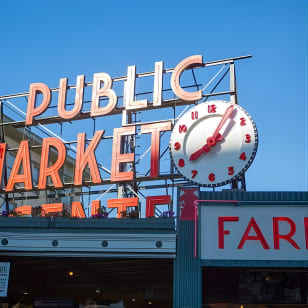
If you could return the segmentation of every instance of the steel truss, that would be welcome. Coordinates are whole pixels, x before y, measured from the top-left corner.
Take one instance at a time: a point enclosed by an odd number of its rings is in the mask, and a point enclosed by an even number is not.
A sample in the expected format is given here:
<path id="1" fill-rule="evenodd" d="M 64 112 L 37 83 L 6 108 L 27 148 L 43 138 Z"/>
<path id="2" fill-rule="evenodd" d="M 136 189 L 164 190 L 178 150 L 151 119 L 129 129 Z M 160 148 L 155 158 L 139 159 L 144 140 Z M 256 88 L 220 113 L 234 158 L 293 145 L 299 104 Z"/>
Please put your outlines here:
<path id="1" fill-rule="evenodd" d="M 111 182 L 109 178 L 103 178 L 102 183 L 96 184 L 90 181 L 84 181 L 82 185 L 76 186 L 73 182 L 69 183 L 63 183 L 61 190 L 77 187 L 85 187 L 89 190 L 74 193 L 81 196 L 99 195 L 97 200 L 99 200 L 107 193 L 117 193 L 118 197 L 124 197 L 137 196 L 144 199 L 145 197 L 141 191 L 151 189 L 160 189 L 165 188 L 168 195 L 168 188 L 171 188 L 172 201 L 174 198 L 174 187 L 182 186 L 188 183 L 176 170 L 170 160 L 170 168 L 169 172 L 154 179 L 149 177 L 150 169 L 143 176 L 136 176 L 133 181 L 126 182 L 115 184 Z M 205 91 L 222 72 L 225 71 L 220 78 L 213 86 L 209 92 L 203 94 L 203 102 L 213 96 L 229 95 L 231 103 L 238 104 L 237 93 L 235 67 L 234 62 L 238 60 L 250 58 L 251 54 L 246 56 L 231 58 L 204 63 L 201 67 L 208 67 L 212 66 L 223 65 L 219 71 L 213 76 L 207 84 L 198 83 L 194 70 L 195 69 L 191 69 L 192 74 L 195 84 L 184 87 L 188 89 L 193 88 L 199 90 Z M 3 122 L 3 105 L 8 107 L 23 116 L 26 114 L 8 100 L 20 97 L 24 97 L 27 99 L 29 92 L 20 93 L 0 96 L 1 112 L 1 142 L 5 142 L 4 137 L 4 127 L 9 126 L 15 128 L 22 128 L 26 129 L 25 121 L 17 121 Z M 161 106 L 154 106 L 150 104 L 147 108 L 142 109 L 138 109 L 138 111 L 159 109 L 164 108 L 173 108 L 173 119 L 169 119 L 174 124 L 177 119 L 193 104 L 197 104 L 199 102 L 188 102 L 175 98 L 171 99 L 163 100 Z M 33 125 L 37 125 L 43 131 L 48 134 L 55 135 L 53 132 L 47 129 L 45 125 L 62 122 L 69 122 L 73 120 L 81 120 L 90 118 L 90 112 L 82 112 L 73 119 L 66 120 L 58 116 L 54 116 L 38 118 L 33 121 Z M 154 123 L 158 121 L 138 122 L 137 112 L 131 111 L 126 111 L 123 106 L 117 106 L 109 115 L 122 114 L 122 126 L 127 126 Z M 25 190 L 22 188 L 16 188 L 14 193 L 6 193 L 4 190 L 0 191 L 4 196 L 6 204 L 10 201 L 16 200 L 35 199 L 39 196 L 25 196 Z M 123 148 L 123 153 L 135 153 L 135 144 L 139 134 L 125 137 Z M 232 182 L 231 189 L 238 190 L 246 190 L 245 175 L 237 180 Z M 229 90 L 221 92 L 214 92 L 229 72 L 230 84 Z M 72 145 L 78 141 L 67 141 L 58 136 L 72 151 L 76 153 L 76 148 Z M 150 147 L 132 164 L 131 169 L 134 169 L 136 163 L 140 162 L 150 149 Z M 149 72 L 136 74 L 136 77 L 154 76 L 154 72 Z M 91 190 L 91 186 L 98 186 L 109 185 L 108 189 Z M 188 106 L 176 117 L 176 108 L 184 105 Z M 126 80 L 127 76 L 112 78 L 113 82 Z M 142 95 L 148 95 L 153 91 L 147 92 L 135 93 L 136 99 Z M 99 164 L 99 168 L 109 174 L 111 172 L 105 167 Z M 168 145 L 161 153 L 160 158 L 168 152 Z M 147 185 L 143 184 L 157 180 L 161 184 L 153 184 Z M 54 186 L 47 186 L 47 191 L 52 191 L 56 190 Z M 169 69 L 165 69 L 163 73 L 172 73 L 174 68 Z M 31 150 L 42 146 L 40 145 L 30 145 Z M 66 89 L 76 89 L 76 85 L 70 85 Z M 93 118 L 93 132 L 95 132 L 95 123 L 96 118 Z M 60 88 L 52 88 L 51 92 L 58 92 Z M 93 82 L 85 83 L 85 87 L 92 86 Z M 105 136 L 101 139 L 110 139 L 114 136 Z M 11 148 L 7 151 L 17 151 L 17 148 Z M 58 196 L 66 196 L 66 193 L 59 193 Z M 165 92 L 172 91 L 168 88 L 161 91 Z M 4 174 L 4 185 L 8 183 Z M 54 196 L 46 193 L 46 198 Z M 169 206 L 169 210 L 173 210 L 172 203 Z M 37 191 L 38 187 L 34 187 L 32 191 Z M 122 171 L 128 170 L 126 165 Z M 67 103 L 66 106 L 75 105 Z M 87 139 L 88 143 L 92 139 Z M 86 103 L 91 101 L 83 101 Z M 5 172 L 6 174 L 6 169 L 4 165 Z"/>

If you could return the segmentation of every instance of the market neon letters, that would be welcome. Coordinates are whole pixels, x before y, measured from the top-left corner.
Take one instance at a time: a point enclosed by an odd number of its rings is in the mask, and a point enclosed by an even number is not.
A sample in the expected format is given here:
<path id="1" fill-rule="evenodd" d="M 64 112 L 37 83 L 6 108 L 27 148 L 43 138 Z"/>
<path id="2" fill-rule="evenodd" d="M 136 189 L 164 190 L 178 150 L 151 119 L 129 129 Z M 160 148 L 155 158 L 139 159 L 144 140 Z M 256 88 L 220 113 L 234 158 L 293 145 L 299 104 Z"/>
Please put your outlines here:
<path id="1" fill-rule="evenodd" d="M 55 187 L 58 188 L 64 187 L 63 186 L 61 179 L 58 173 L 64 162 L 66 157 L 66 149 L 64 144 L 57 138 L 52 137 L 50 138 L 45 138 L 43 139 L 41 159 L 39 177 L 38 189 L 46 189 L 47 176 L 50 176 L 52 180 Z M 50 147 L 53 147 L 57 149 L 58 155 L 56 162 L 52 165 L 48 167 L 48 160 L 50 151 Z"/>
<path id="2" fill-rule="evenodd" d="M 159 174 L 160 152 L 160 132 L 165 131 L 170 131 L 171 129 L 171 122 L 167 121 L 169 122 L 162 123 L 158 123 L 143 125 L 141 127 L 141 133 L 143 134 L 147 133 L 151 133 L 151 177 L 153 178 L 157 178 Z"/>
<path id="3" fill-rule="evenodd" d="M 3 172 L 3 168 L 5 159 L 6 149 L 6 143 L 0 143 L 0 175 L 3 175 L 2 174 Z M 2 177 L 3 176 L 0 176 L 0 185 L 1 183 Z"/>
<path id="4" fill-rule="evenodd" d="M 6 189 L 6 191 L 13 191 L 15 183 L 24 183 L 24 186 L 26 190 L 31 190 L 32 188 L 32 177 L 30 163 L 30 156 L 29 149 L 28 140 L 23 140 L 20 144 L 11 172 Z M 18 173 L 20 169 L 24 169 L 22 173 Z"/>
<path id="5" fill-rule="evenodd" d="M 100 183 L 101 179 L 97 164 L 96 159 L 94 152 L 96 148 L 104 133 L 104 130 L 100 131 L 97 131 L 93 137 L 86 151 L 84 151 L 85 143 L 85 133 L 78 134 L 77 147 L 76 161 L 75 166 L 75 185 L 81 185 L 82 183 L 83 172 L 87 164 L 88 164 L 92 178 L 93 183 Z"/>
<path id="6" fill-rule="evenodd" d="M 280 250 L 280 242 L 284 241 L 296 249 L 301 249 L 293 238 L 296 233 L 296 224 L 291 218 L 287 217 L 272 217 L 272 234 L 273 246 L 274 250 Z M 254 217 L 251 218 L 244 232 L 236 249 L 244 249 L 244 246 L 247 241 L 258 241 L 264 249 L 270 249 L 269 243 L 266 239 L 260 227 Z M 218 216 L 218 249 L 225 249 L 225 235 L 231 236 L 232 234 L 230 230 L 225 227 L 225 223 L 228 223 L 228 228 L 232 226 L 229 224 L 239 223 L 239 216 Z M 308 249 L 308 217 L 304 217 L 303 220 L 305 233 L 305 237 L 306 249 Z M 282 234 L 280 232 L 280 222 L 285 222 L 289 227 L 289 232 Z M 254 230 L 254 234 L 250 234 L 252 229 Z M 233 236 L 238 236 L 238 234 L 233 234 Z"/>
<path id="7" fill-rule="evenodd" d="M 121 140 L 122 136 L 130 135 L 134 134 L 136 129 L 134 125 L 129 127 L 116 128 L 114 129 L 113 148 L 112 152 L 111 173 L 111 181 L 121 181 L 132 180 L 134 176 L 133 171 L 122 171 L 120 165 L 122 163 L 129 163 L 134 161 L 134 153 L 127 153 L 123 154 L 121 153 L 122 149 L 122 144 Z"/>
<path id="8" fill-rule="evenodd" d="M 54 137 L 43 138 L 38 185 L 37 189 L 46 189 L 47 183 L 47 178 L 50 177 L 54 187 L 62 189 L 63 185 L 59 172 L 66 159 L 66 147 L 62 141 Z M 74 174 L 74 185 L 82 185 L 84 169 L 88 166 L 91 176 L 92 183 L 99 184 L 102 182 L 95 154 L 95 152 L 104 134 L 105 130 L 100 130 L 95 132 L 94 136 L 87 147 L 85 145 L 86 141 L 86 137 L 85 133 L 79 133 L 77 137 L 77 149 Z M 134 170 L 126 170 L 121 166 L 124 164 L 134 163 L 134 153 L 122 153 L 123 143 L 123 137 L 136 133 L 136 126 L 128 126 L 130 127 L 114 128 L 110 182 L 130 181 L 135 177 Z M 5 191 L 13 191 L 17 183 L 24 183 L 24 190 L 33 190 L 32 182 L 30 154 L 28 141 L 24 140 L 20 144 L 13 166 L 7 186 Z M 150 172 L 150 178 L 159 178 L 160 144 L 160 132 L 171 130 L 171 121 L 141 125 L 141 134 L 151 134 L 151 149 Z M 0 172 L 3 167 L 5 158 L 6 148 L 6 143 L 0 143 Z"/>

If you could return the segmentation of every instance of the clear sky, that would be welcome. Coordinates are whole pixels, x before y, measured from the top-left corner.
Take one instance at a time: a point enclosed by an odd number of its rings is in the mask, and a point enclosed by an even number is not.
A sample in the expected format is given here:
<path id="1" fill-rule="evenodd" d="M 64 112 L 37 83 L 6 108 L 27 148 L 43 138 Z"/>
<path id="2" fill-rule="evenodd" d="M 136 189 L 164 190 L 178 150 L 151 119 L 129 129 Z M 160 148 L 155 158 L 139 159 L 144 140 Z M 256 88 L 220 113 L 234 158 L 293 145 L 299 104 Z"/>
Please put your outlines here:
<path id="1" fill-rule="evenodd" d="M 51 88 L 58 87 L 60 77 L 69 77 L 69 84 L 75 84 L 77 75 L 85 74 L 87 81 L 92 81 L 94 73 L 107 72 L 113 77 L 126 75 L 127 65 L 137 65 L 137 72 L 153 71 L 155 61 L 164 61 L 166 69 L 173 67 L 181 60 L 192 55 L 202 54 L 205 61 L 209 61 L 252 54 L 252 58 L 236 62 L 236 67 L 239 104 L 248 111 L 256 123 L 259 134 L 259 147 L 255 160 L 246 175 L 247 190 L 308 190 L 307 146 L 308 142 L 307 123 L 308 116 L 307 99 L 307 32 L 308 0 L 245 0 L 153 1 L 72 1 L 68 0 L 38 1 L 17 1 L 1 0 L 0 5 L 0 35 L 1 39 L 0 60 L 0 95 L 10 94 L 28 91 L 30 82 L 44 82 Z M 75 124 L 74 131 L 66 132 L 68 140 L 76 139 L 77 132 L 86 131 L 91 132 L 86 125 Z M 108 130 L 110 123 L 106 120 L 97 123 L 99 128 Z M 17 104 L 21 109 L 26 110 L 25 100 L 17 100 Z M 121 126 L 121 120 L 117 118 L 116 128 Z M 205 85 L 208 80 L 197 80 Z"/>

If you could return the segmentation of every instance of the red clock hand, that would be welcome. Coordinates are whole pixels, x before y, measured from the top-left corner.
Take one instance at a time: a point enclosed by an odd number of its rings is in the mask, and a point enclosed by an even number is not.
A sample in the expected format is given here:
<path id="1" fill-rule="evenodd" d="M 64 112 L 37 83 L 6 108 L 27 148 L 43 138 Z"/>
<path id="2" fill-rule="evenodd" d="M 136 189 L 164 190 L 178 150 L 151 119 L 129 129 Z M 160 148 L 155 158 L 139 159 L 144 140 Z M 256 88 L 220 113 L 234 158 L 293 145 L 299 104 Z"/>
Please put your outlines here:
<path id="1" fill-rule="evenodd" d="M 200 156 L 204 153 L 206 154 L 207 153 L 210 151 L 210 147 L 206 144 L 204 146 L 195 152 L 190 156 L 190 161 L 196 160 Z"/>
<path id="2" fill-rule="evenodd" d="M 228 107 L 220 122 L 217 127 L 212 137 L 212 138 L 216 139 L 218 134 L 220 130 L 231 115 L 233 111 L 234 107 L 234 105 L 232 105 Z"/>
<path id="3" fill-rule="evenodd" d="M 219 123 L 217 127 L 212 136 L 207 138 L 207 144 L 211 147 L 215 146 L 217 141 L 219 141 L 223 138 L 222 137 L 219 133 L 220 130 L 228 119 L 229 119 L 233 111 L 234 107 L 234 105 L 232 105 L 228 107 L 225 113 Z"/>
<path id="4" fill-rule="evenodd" d="M 210 151 L 211 147 L 215 146 L 216 142 L 221 140 L 222 138 L 221 134 L 219 132 L 220 130 L 231 115 L 233 111 L 234 107 L 234 105 L 232 105 L 228 107 L 225 113 L 219 123 L 217 127 L 212 136 L 207 138 L 207 143 L 201 148 L 195 152 L 190 156 L 190 161 L 196 160 L 199 157 L 204 153 L 206 154 L 207 153 Z"/>

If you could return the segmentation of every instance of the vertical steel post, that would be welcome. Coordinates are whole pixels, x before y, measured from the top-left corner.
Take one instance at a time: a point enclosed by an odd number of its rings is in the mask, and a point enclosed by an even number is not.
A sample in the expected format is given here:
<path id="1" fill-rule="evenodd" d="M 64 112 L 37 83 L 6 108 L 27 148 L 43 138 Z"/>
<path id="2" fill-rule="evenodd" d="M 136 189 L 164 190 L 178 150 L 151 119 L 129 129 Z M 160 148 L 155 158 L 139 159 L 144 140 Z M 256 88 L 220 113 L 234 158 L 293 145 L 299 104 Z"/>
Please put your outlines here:
<path id="1" fill-rule="evenodd" d="M 235 66 L 233 60 L 230 64 L 229 68 L 230 74 L 230 99 L 231 103 L 236 104 L 238 104 L 237 89 L 236 83 L 236 79 Z M 246 185 L 245 178 L 245 174 L 242 174 L 242 176 L 235 180 L 231 182 L 231 188 L 235 190 L 241 190 L 246 191 Z M 239 184 L 240 182 L 240 186 L 239 188 Z"/>
<path id="2" fill-rule="evenodd" d="M 235 67 L 234 62 L 232 62 L 229 67 L 230 75 L 230 90 L 231 94 L 230 95 L 230 99 L 231 103 L 236 104 L 238 104 L 237 97 L 236 77 L 235 72 Z"/>
<path id="3" fill-rule="evenodd" d="M 130 121 L 127 119 L 131 119 L 131 116 L 129 116 L 125 108 L 122 113 L 122 127 L 126 125 Z M 123 198 L 123 191 L 124 185 L 120 184 L 118 184 L 117 187 L 117 198 Z M 127 97 L 126 92 L 127 83 L 128 82 L 124 81 L 124 91 L 123 99 L 125 99 Z M 121 139 L 121 152 L 122 154 L 125 148 L 124 143 L 123 144 Z M 122 163 L 122 166 L 120 165 L 119 169 L 121 172 L 124 171 L 124 168 Z M 123 101 L 123 105 L 125 106 L 125 101 Z M 124 138 L 126 137 L 121 137 Z"/>
<path id="4" fill-rule="evenodd" d="M 190 307 L 197 308 L 202 308 L 202 269 L 199 255 L 194 256 L 194 241 L 193 241 L 195 229 L 194 204 L 194 201 L 199 199 L 199 191 L 197 196 L 196 194 L 199 189 L 194 187 L 183 188 L 178 188 L 177 209 L 177 235 L 178 239 L 177 244 L 177 256 L 174 261 L 173 286 L 173 308 L 186 308 Z"/>
<path id="5" fill-rule="evenodd" d="M 121 141 L 121 152 L 126 151 L 134 152 L 135 154 L 135 135 L 134 137 L 130 136 L 123 136 L 124 140 L 126 140 L 122 143 Z M 122 126 L 124 126 L 128 124 L 132 124 L 133 122 L 132 116 L 132 112 L 125 109 L 124 109 L 122 113 Z M 123 194 L 125 189 L 125 185 L 118 185 L 118 198 L 123 198 Z M 127 98 L 127 81 L 124 81 L 124 99 Z M 133 190 L 137 193 L 138 191 L 138 187 L 135 181 L 133 183 L 132 181 L 132 186 Z M 120 171 L 124 171 L 124 166 L 120 167 Z M 134 160 L 133 165 L 133 169 L 135 169 L 135 162 Z M 125 107 L 126 103 L 124 100 L 123 104 Z"/>
<path id="6" fill-rule="evenodd" d="M 3 116 L 3 103 L 4 102 L 0 101 L 0 105 L 1 119 L 1 143 L 5 143 L 4 124 L 3 126 L 4 121 Z M 3 178 L 5 187 L 7 186 L 7 170 L 6 159 L 4 159 L 4 174 Z M 6 193 L 5 192 L 5 196 L 6 212 L 8 213 L 10 209 L 9 208 L 8 194 Z M 2 173 L 0 176 L 2 177 Z M 5 155 L 5 154 L 6 153 L 2 154 Z"/>

